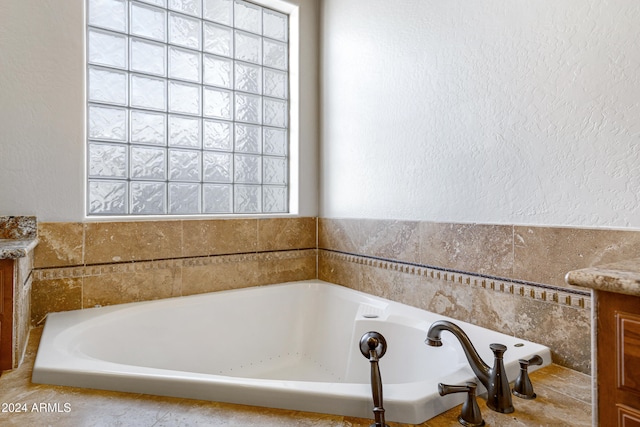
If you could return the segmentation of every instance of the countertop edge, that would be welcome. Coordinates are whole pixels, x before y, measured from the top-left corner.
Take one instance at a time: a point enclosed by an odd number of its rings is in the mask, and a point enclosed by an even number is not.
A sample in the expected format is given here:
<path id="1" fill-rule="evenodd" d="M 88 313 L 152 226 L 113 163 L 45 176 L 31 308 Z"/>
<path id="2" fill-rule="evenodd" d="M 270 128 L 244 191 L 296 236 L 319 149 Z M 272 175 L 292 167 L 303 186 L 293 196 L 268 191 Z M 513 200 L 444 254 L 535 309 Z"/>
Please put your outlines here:
<path id="1" fill-rule="evenodd" d="M 565 280 L 568 284 L 587 288 L 599 291 L 603 291 L 624 294 L 634 296 L 640 296 L 640 258 L 629 260 L 571 271 L 566 274 Z"/>
<path id="2" fill-rule="evenodd" d="M 38 242 L 37 237 L 32 239 L 0 239 L 0 259 L 16 259 L 26 257 L 37 246 Z"/>

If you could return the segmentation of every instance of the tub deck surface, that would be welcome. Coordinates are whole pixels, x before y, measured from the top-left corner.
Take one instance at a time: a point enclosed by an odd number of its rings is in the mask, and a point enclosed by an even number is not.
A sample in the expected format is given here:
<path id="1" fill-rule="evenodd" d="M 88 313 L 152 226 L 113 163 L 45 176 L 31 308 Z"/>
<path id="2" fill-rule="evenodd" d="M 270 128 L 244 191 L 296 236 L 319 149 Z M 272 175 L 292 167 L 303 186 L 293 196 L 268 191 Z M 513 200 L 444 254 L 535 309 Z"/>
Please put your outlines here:
<path id="1" fill-rule="evenodd" d="M 0 424 L 4 427 L 18 427 L 44 425 L 63 427 L 92 426 L 96 427 L 133 426 L 141 427 L 252 426 L 281 427 L 285 426 L 344 427 L 369 427 L 373 418 L 359 418 L 266 408 L 205 401 L 59 386 L 33 384 L 30 380 L 34 361 L 43 328 L 36 328 L 31 331 L 25 360 L 19 369 L 3 372 L 0 378 L 0 403 L 25 403 L 30 410 L 34 404 L 51 403 L 70 403 L 70 412 L 42 412 L 0 413 Z M 591 376 L 556 365 L 551 365 L 530 374 L 538 397 L 529 401 L 518 399 L 514 400 L 516 412 L 506 415 L 487 410 L 484 399 L 477 399 L 487 425 L 508 427 L 525 426 L 571 426 L 586 427 L 591 426 Z M 461 410 L 459 406 L 419 425 L 421 427 L 460 427 L 457 418 Z M 403 427 L 408 425 L 388 421 L 390 427 Z"/>

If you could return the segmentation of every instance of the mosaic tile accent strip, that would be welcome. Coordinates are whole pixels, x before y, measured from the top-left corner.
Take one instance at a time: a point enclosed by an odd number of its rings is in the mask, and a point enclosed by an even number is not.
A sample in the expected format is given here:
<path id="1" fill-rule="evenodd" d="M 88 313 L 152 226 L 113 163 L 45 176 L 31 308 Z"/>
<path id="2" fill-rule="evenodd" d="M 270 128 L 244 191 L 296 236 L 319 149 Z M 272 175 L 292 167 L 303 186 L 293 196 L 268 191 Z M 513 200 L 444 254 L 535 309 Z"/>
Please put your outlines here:
<path id="1" fill-rule="evenodd" d="M 133 262 L 88 266 L 37 269 L 33 271 L 33 280 L 49 280 L 88 277 L 117 273 L 131 273 L 159 269 L 220 264 L 240 263 L 251 261 L 265 261 L 298 259 L 316 256 L 316 249 L 284 251 L 257 253 L 211 256 L 164 260 Z"/>
<path id="2" fill-rule="evenodd" d="M 382 259 L 359 255 L 320 249 L 319 256 L 326 259 L 332 259 L 387 270 L 391 270 L 407 274 L 429 277 L 447 282 L 481 288 L 491 291 L 505 293 L 526 298 L 584 309 L 591 309 L 591 298 L 590 293 L 571 289 L 557 288 L 553 286 L 488 276 L 483 276 L 454 271 L 445 270 L 423 265 Z"/>

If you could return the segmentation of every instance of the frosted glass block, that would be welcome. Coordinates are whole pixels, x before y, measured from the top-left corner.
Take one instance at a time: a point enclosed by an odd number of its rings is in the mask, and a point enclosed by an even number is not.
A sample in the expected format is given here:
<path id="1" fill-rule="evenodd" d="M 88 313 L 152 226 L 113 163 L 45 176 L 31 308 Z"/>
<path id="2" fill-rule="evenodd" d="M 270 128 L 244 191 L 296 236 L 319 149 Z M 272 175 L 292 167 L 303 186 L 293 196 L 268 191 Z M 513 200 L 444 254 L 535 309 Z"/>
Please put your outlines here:
<path id="1" fill-rule="evenodd" d="M 263 64 L 266 66 L 276 68 L 283 70 L 287 70 L 288 58 L 288 52 L 287 45 L 283 43 L 266 39 L 264 39 L 264 53 Z"/>
<path id="2" fill-rule="evenodd" d="M 200 105 L 201 105 L 200 98 L 200 86 L 189 84 L 170 81 L 169 86 L 169 111 L 174 112 L 200 115 L 201 110 Z"/>
<path id="3" fill-rule="evenodd" d="M 263 183 L 266 184 L 285 185 L 287 182 L 287 161 L 285 158 L 269 157 L 265 156 L 263 159 Z"/>
<path id="4" fill-rule="evenodd" d="M 262 149 L 262 130 L 260 126 L 240 124 L 239 123 L 235 125 L 235 151 L 239 152 L 256 153 L 260 153 Z"/>
<path id="5" fill-rule="evenodd" d="M 242 91 L 261 94 L 262 90 L 262 67 L 254 65 L 236 62 L 235 65 L 235 89 Z"/>
<path id="6" fill-rule="evenodd" d="M 203 154 L 203 161 L 204 181 L 209 182 L 232 182 L 233 174 L 233 158 L 231 153 L 213 152 L 204 151 Z"/>
<path id="7" fill-rule="evenodd" d="M 232 29 L 205 22 L 204 25 L 204 51 L 211 53 L 228 57 L 231 57 L 233 52 L 233 34 Z"/>
<path id="8" fill-rule="evenodd" d="M 195 49 L 200 49 L 201 43 L 201 21 L 194 18 L 190 18 L 176 14 L 170 12 L 169 17 L 169 43 Z"/>
<path id="9" fill-rule="evenodd" d="M 169 8 L 180 12 L 195 16 L 200 17 L 202 13 L 201 6 L 201 0 L 169 0 Z"/>
<path id="10" fill-rule="evenodd" d="M 262 164 L 260 156 L 252 155 L 234 155 L 234 170 L 235 182 L 242 183 L 251 183 L 260 184 L 262 179 Z"/>
<path id="11" fill-rule="evenodd" d="M 288 86 L 287 73 L 285 72 L 264 68 L 264 95 L 269 96 L 286 99 L 287 97 L 287 90 Z"/>
<path id="12" fill-rule="evenodd" d="M 166 41 L 166 11 L 162 9 L 147 5 L 131 2 L 131 12 L 130 34 L 162 41 Z"/>
<path id="13" fill-rule="evenodd" d="M 123 72 L 98 68 L 90 67 L 88 79 L 88 95 L 89 101 L 107 102 L 112 104 L 127 105 L 127 74 Z"/>
<path id="14" fill-rule="evenodd" d="M 175 79 L 181 79 L 196 82 L 200 82 L 201 58 L 201 54 L 193 51 L 173 47 L 169 47 L 169 77 Z"/>
<path id="15" fill-rule="evenodd" d="M 108 144 L 90 143 L 88 153 L 88 176 L 93 177 L 122 178 L 127 178 L 127 149 L 126 145 L 114 144 Z"/>
<path id="16" fill-rule="evenodd" d="M 137 75 L 131 75 L 131 106 L 136 107 L 147 108 L 159 110 L 166 110 L 166 80 Z"/>
<path id="17" fill-rule="evenodd" d="M 102 27 L 119 31 L 125 32 L 127 28 L 127 4 L 125 0 L 90 0 L 88 6 L 89 9 L 88 20 L 89 25 Z"/>
<path id="18" fill-rule="evenodd" d="M 257 123 L 261 123 L 261 97 L 258 96 L 236 93 L 235 100 L 235 108 L 236 120 L 246 122 Z"/>
<path id="19" fill-rule="evenodd" d="M 169 116 L 169 146 L 179 146 L 195 148 L 199 149 L 201 145 L 200 130 L 200 119 L 198 118 L 174 116 Z"/>
<path id="20" fill-rule="evenodd" d="M 131 142 L 135 143 L 159 145 L 166 145 L 166 115 L 161 113 L 155 113 L 132 110 L 131 113 L 130 123 L 131 131 Z"/>
<path id="21" fill-rule="evenodd" d="M 169 149 L 169 180 L 182 181 L 200 181 L 201 172 L 200 171 L 200 151 L 182 150 L 175 150 Z"/>
<path id="22" fill-rule="evenodd" d="M 261 207 L 262 203 L 261 198 L 261 186 L 245 185 L 236 185 L 234 193 L 234 212 L 239 213 L 257 213 L 261 212 Z"/>
<path id="23" fill-rule="evenodd" d="M 287 199 L 287 187 L 263 186 L 263 213 L 279 213 L 288 212 Z"/>
<path id="24" fill-rule="evenodd" d="M 195 214 L 200 213 L 200 184 L 195 184 L 169 183 L 169 214 Z"/>
<path id="25" fill-rule="evenodd" d="M 262 63 L 262 37 L 251 34 L 238 31 L 235 31 L 235 58 L 239 60 L 260 64 Z"/>
<path id="26" fill-rule="evenodd" d="M 89 214 L 126 214 L 128 209 L 127 200 L 127 183 L 124 181 L 89 181 L 88 198 Z"/>
<path id="27" fill-rule="evenodd" d="M 228 88 L 231 88 L 232 74 L 232 60 L 204 54 L 204 84 Z"/>
<path id="28" fill-rule="evenodd" d="M 162 76 L 166 76 L 166 45 L 134 38 L 133 38 L 131 39 L 130 54 L 130 66 L 132 71 L 137 71 Z"/>
<path id="29" fill-rule="evenodd" d="M 233 0 L 203 0 L 204 11 L 203 15 L 205 19 L 218 22 L 226 25 L 231 26 L 232 22 Z"/>
<path id="30" fill-rule="evenodd" d="M 280 127 L 286 127 L 288 113 L 287 102 L 279 100 L 273 99 L 264 98 L 264 122 L 266 125 Z"/>
<path id="31" fill-rule="evenodd" d="M 87 63 L 87 124 L 88 214 L 167 214 L 288 212 L 288 126 L 289 106 L 288 46 L 289 18 L 286 14 L 266 9 L 247 0 L 87 0 Z"/>
<path id="32" fill-rule="evenodd" d="M 98 139 L 102 139 L 118 141 L 126 141 L 127 137 L 127 113 L 125 109 L 104 107 L 100 106 L 90 105 L 88 109 L 88 126 L 89 138 Z"/>
<path id="33" fill-rule="evenodd" d="M 131 208 L 131 214 L 164 214 L 166 211 L 166 183 L 146 182 L 130 182 Z"/>
<path id="34" fill-rule="evenodd" d="M 240 0 L 235 0 L 234 13 L 234 26 L 237 28 L 258 34 L 262 34 L 262 8 L 256 5 Z"/>
<path id="35" fill-rule="evenodd" d="M 231 185 L 215 184 L 205 184 L 203 187 L 203 213 L 232 213 L 232 189 Z"/>
<path id="36" fill-rule="evenodd" d="M 130 170 L 131 178 L 137 179 L 154 180 L 162 180 L 166 179 L 166 150 L 162 148 L 148 147 L 139 147 L 135 146 L 131 148 L 131 162 Z"/>
<path id="37" fill-rule="evenodd" d="M 204 116 L 215 117 L 225 119 L 231 119 L 232 111 L 231 107 L 232 95 L 230 91 L 205 87 L 204 90 Z"/>
<path id="38" fill-rule="evenodd" d="M 166 7 L 166 0 L 137 0 L 139 1 L 143 1 L 143 2 L 151 4 L 162 7 Z"/>
<path id="39" fill-rule="evenodd" d="M 265 127 L 263 130 L 263 142 L 264 140 L 263 152 L 264 154 L 284 156 L 287 154 L 287 134 L 285 129 L 281 129 L 269 128 Z"/>
<path id="40" fill-rule="evenodd" d="M 232 131 L 231 133 L 232 123 L 214 120 L 204 120 L 204 127 L 203 131 L 204 135 L 203 140 L 203 145 L 205 149 L 210 149 L 230 151 L 232 150 Z"/>
<path id="41" fill-rule="evenodd" d="M 90 63 L 115 67 L 120 68 L 127 68 L 127 37 L 119 34 L 92 29 L 90 29 L 88 36 L 88 60 Z"/>
<path id="42" fill-rule="evenodd" d="M 263 35 L 275 39 L 286 42 L 288 37 L 288 16 L 268 9 L 263 9 Z"/>

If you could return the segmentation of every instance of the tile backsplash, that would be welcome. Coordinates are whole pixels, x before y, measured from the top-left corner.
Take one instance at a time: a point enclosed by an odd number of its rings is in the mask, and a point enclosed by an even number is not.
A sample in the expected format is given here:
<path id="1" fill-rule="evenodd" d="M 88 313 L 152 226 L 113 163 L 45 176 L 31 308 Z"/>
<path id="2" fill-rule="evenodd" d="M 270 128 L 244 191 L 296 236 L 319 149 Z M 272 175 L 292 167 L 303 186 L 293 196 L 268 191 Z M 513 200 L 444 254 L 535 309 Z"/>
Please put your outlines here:
<path id="1" fill-rule="evenodd" d="M 35 265 L 32 298 L 32 324 L 42 324 L 47 313 L 106 305 L 149 300 L 289 281 L 316 278 L 316 218 L 294 218 L 152 221 L 123 222 L 57 223 L 39 223 L 38 228 L 40 242 L 35 251 Z"/>
<path id="2" fill-rule="evenodd" d="M 567 285 L 563 278 L 569 270 L 635 257 L 640 250 L 640 232 L 614 230 L 479 224 L 465 224 L 365 219 L 338 219 L 320 218 L 318 226 L 318 275 L 320 279 L 368 292 L 549 346 L 552 350 L 555 362 L 586 373 L 591 370 L 591 293 L 585 289 Z"/>
<path id="3" fill-rule="evenodd" d="M 635 257 L 640 250 L 640 232 L 632 231 L 480 224 L 463 224 L 367 219 L 304 218 L 292 218 L 68 223 L 38 223 L 39 244 L 36 249 L 32 301 L 32 324 L 41 324 L 48 312 L 179 296 L 227 289 L 317 278 L 361 290 L 550 346 L 556 363 L 589 373 L 591 366 L 591 293 L 587 290 L 567 285 L 563 276 L 570 270 Z"/>
<path id="4" fill-rule="evenodd" d="M 567 272 L 575 269 L 637 257 L 640 252 L 640 231 L 506 225 L 437 223 L 436 222 L 357 219 L 333 219 L 319 218 L 319 249 L 338 251 L 465 272 L 570 288 L 563 279 Z"/>

